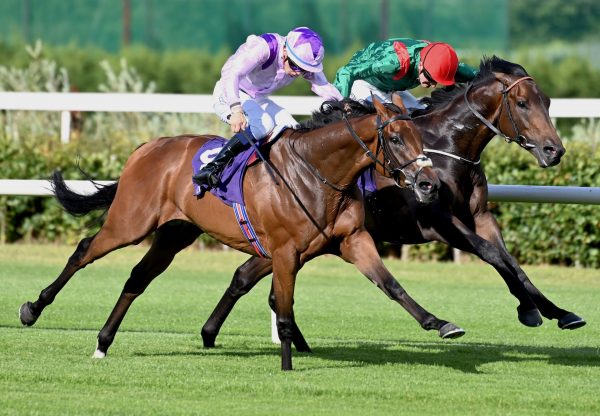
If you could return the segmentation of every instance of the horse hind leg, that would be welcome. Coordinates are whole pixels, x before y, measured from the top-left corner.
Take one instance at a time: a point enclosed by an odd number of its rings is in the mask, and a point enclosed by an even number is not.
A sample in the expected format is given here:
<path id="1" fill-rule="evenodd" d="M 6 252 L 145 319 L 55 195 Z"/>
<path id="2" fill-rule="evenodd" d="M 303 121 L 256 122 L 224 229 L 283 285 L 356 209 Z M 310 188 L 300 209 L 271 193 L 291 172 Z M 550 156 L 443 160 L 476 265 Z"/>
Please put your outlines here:
<path id="1" fill-rule="evenodd" d="M 76 272 L 94 261 L 119 248 L 141 241 L 152 229 L 151 225 L 146 225 L 135 230 L 130 227 L 114 226 L 108 220 L 101 229 L 95 236 L 82 239 L 78 245 L 75 251 L 70 257 L 66 265 L 56 280 L 40 292 L 38 299 L 34 302 L 27 301 L 19 308 L 19 317 L 23 325 L 28 326 L 32 326 L 40 316 L 44 309 L 52 303 L 57 295 L 69 281 Z M 124 232 L 121 230 L 129 230 L 129 232 Z"/>
<path id="2" fill-rule="evenodd" d="M 154 240 L 149 250 L 144 257 L 133 269 L 129 278 L 125 284 L 122 292 L 118 300 L 104 326 L 99 333 L 97 347 L 93 358 L 104 358 L 110 346 L 113 342 L 120 325 L 133 301 L 144 292 L 148 285 L 170 265 L 176 254 L 194 242 L 202 232 L 199 228 L 190 223 L 182 221 L 171 221 L 157 229 Z"/>
<path id="3" fill-rule="evenodd" d="M 88 264 L 81 261 L 89 249 L 91 243 L 96 236 L 82 239 L 79 243 L 75 251 L 69 259 L 66 265 L 56 280 L 51 284 L 40 292 L 38 299 L 34 302 L 28 301 L 23 304 L 19 310 L 19 317 L 23 325 L 28 326 L 32 326 L 40 316 L 44 309 L 52 303 L 57 295 L 68 282 L 73 275 L 80 269 Z"/>
<path id="4" fill-rule="evenodd" d="M 202 328 L 201 332 L 204 348 L 211 348 L 215 346 L 215 341 L 221 327 L 238 300 L 247 293 L 264 277 L 272 272 L 272 261 L 268 259 L 256 257 L 251 257 L 235 271 L 232 281 L 219 302 Z"/>

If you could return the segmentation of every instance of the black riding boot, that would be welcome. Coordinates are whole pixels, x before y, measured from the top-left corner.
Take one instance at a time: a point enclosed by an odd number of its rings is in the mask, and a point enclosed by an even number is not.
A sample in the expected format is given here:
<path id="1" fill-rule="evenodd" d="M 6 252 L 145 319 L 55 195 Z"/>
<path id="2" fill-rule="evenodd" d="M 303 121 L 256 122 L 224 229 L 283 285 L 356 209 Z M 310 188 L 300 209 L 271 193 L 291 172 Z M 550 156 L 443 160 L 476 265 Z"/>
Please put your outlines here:
<path id="1" fill-rule="evenodd" d="M 207 164 L 192 178 L 194 183 L 200 186 L 206 185 L 210 188 L 213 188 L 217 186 L 220 180 L 221 173 L 224 167 L 238 154 L 250 146 L 242 135 L 242 132 L 235 134 L 223 147 L 213 160 Z"/>

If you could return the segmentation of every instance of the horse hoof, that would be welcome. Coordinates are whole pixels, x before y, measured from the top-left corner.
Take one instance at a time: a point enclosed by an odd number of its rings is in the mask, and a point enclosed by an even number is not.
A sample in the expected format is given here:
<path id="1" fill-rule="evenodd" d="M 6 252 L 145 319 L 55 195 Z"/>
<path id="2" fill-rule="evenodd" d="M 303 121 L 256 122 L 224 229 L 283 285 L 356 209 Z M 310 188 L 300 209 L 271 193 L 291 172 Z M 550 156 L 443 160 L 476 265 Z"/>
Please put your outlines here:
<path id="1" fill-rule="evenodd" d="M 28 301 L 21 306 L 19 310 L 19 317 L 23 325 L 28 326 L 32 326 L 37 320 L 39 316 L 34 314 L 31 309 L 32 303 Z"/>
<path id="2" fill-rule="evenodd" d="M 96 349 L 92 357 L 92 358 L 97 359 L 102 359 L 106 357 L 106 352 L 103 352 L 98 349 Z"/>
<path id="3" fill-rule="evenodd" d="M 464 335 L 465 334 L 465 330 L 451 323 L 446 323 L 446 324 L 442 326 L 439 330 L 439 336 L 443 339 L 449 339 L 458 338 Z"/>
<path id="4" fill-rule="evenodd" d="M 541 326 L 543 322 L 540 313 L 538 309 L 533 309 L 528 311 L 518 311 L 518 318 L 521 323 L 526 326 L 531 327 L 537 327 Z"/>
<path id="5" fill-rule="evenodd" d="M 201 335 L 203 342 L 203 344 L 205 348 L 214 348 L 215 346 L 216 335 L 207 333 L 203 330 L 201 331 Z"/>
<path id="6" fill-rule="evenodd" d="M 586 321 L 581 317 L 571 312 L 561 318 L 558 322 L 558 327 L 561 329 L 567 329 L 571 330 L 576 329 L 582 327 L 586 325 Z"/>

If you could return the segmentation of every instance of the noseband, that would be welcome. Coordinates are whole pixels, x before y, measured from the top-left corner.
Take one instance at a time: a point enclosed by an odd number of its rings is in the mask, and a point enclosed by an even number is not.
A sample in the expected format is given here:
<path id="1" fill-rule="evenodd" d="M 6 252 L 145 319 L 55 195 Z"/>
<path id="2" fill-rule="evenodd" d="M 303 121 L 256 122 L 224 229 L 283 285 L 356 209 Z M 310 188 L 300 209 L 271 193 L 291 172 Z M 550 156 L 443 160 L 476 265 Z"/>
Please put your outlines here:
<path id="1" fill-rule="evenodd" d="M 508 102 L 508 94 L 511 89 L 522 81 L 534 79 L 531 77 L 527 76 L 518 79 L 502 90 L 502 95 L 503 107 L 506 107 L 508 116 L 515 132 L 515 137 L 511 137 L 503 133 L 472 106 L 468 99 L 468 94 L 474 83 L 469 84 L 464 93 L 464 97 L 466 104 L 469 109 L 480 121 L 497 135 L 502 136 L 508 142 L 515 142 L 525 149 L 529 150 L 535 147 L 535 145 L 528 143 L 526 137 L 520 133 L 518 127 L 515 122 Z"/>
<path id="2" fill-rule="evenodd" d="M 343 116 L 347 128 L 353 137 L 365 152 L 365 153 L 376 165 L 380 165 L 386 174 L 387 172 L 397 183 L 400 174 L 404 175 L 407 185 L 412 188 L 416 182 L 419 175 L 424 167 L 432 167 L 431 159 L 422 154 L 396 167 L 387 167 L 392 165 L 392 157 L 383 133 L 384 128 L 390 124 L 397 121 L 413 121 L 409 115 L 401 114 L 396 115 L 382 122 L 378 114 L 377 119 L 377 136 L 378 140 L 376 153 L 374 155 L 368 147 L 357 134 L 354 130 L 345 114 Z M 419 168 L 414 176 L 407 174 L 404 169 L 415 162 Z M 380 161 L 377 156 L 381 149 L 384 161 Z M 408 181 L 409 176 L 413 181 Z"/>

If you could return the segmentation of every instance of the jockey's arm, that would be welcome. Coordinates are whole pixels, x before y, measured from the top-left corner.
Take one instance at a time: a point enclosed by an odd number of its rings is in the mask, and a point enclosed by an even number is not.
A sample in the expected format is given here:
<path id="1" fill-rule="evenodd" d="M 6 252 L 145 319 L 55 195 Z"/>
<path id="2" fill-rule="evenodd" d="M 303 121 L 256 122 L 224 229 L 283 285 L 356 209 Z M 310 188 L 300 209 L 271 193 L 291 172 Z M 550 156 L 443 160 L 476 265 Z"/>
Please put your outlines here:
<path id="1" fill-rule="evenodd" d="M 227 61 L 224 65 L 221 72 L 221 81 L 228 104 L 233 108 L 240 104 L 239 89 L 239 85 L 240 79 L 249 73 L 254 69 L 268 60 L 270 51 L 266 42 L 261 38 L 255 36 L 249 38 Z"/>
<path id="2" fill-rule="evenodd" d="M 305 73 L 304 78 L 308 80 L 311 84 L 311 90 L 316 94 L 321 97 L 325 100 L 340 100 L 343 98 L 339 91 L 330 83 L 328 81 L 323 72 L 319 72 L 317 73 Z"/>
<path id="3" fill-rule="evenodd" d="M 380 61 L 372 61 L 368 61 L 352 63 L 352 62 L 338 70 L 334 84 L 341 93 L 343 97 L 349 97 L 352 86 L 355 80 L 362 80 L 377 76 L 386 76 L 388 74 L 397 72 L 398 68 L 394 67 L 392 68 L 389 63 Z"/>

